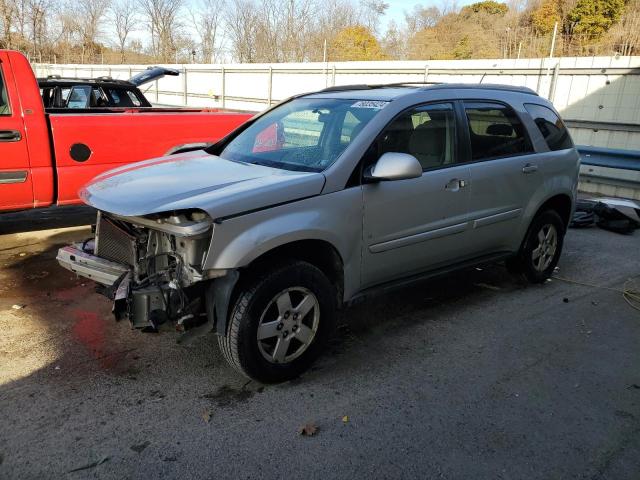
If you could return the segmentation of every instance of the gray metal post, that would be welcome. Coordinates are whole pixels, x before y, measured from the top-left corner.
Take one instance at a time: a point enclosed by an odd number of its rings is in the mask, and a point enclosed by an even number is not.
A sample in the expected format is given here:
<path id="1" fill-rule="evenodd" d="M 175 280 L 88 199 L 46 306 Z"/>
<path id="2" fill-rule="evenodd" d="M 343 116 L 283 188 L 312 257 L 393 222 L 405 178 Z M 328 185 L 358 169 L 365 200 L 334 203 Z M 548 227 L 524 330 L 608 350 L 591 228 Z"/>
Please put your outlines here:
<path id="1" fill-rule="evenodd" d="M 221 108 L 225 109 L 225 68 L 223 65 L 221 68 Z"/>
<path id="2" fill-rule="evenodd" d="M 538 80 L 536 88 L 536 93 L 540 94 L 540 90 L 542 81 L 543 74 L 544 64 L 545 59 L 541 57 L 540 64 L 540 70 L 538 74 Z"/>
<path id="3" fill-rule="evenodd" d="M 335 63 L 332 67 L 332 86 L 335 86 L 336 74 L 336 68 Z"/>
<path id="4" fill-rule="evenodd" d="M 183 66 L 183 105 L 186 106 L 188 105 L 188 94 L 187 73 L 187 68 Z"/>
<path id="5" fill-rule="evenodd" d="M 155 102 L 158 103 L 159 101 L 159 84 L 157 79 L 154 83 L 155 85 Z"/>
<path id="6" fill-rule="evenodd" d="M 560 62 L 558 62 L 555 66 L 549 92 L 549 96 L 548 99 L 552 102 L 554 102 L 555 98 L 556 90 L 560 67 Z"/>
<path id="7" fill-rule="evenodd" d="M 270 107 L 272 104 L 272 90 L 273 74 L 273 70 L 272 66 L 269 66 L 268 90 L 268 106 Z"/>
<path id="8" fill-rule="evenodd" d="M 427 65 L 425 66 L 424 77 L 424 83 L 426 84 L 428 82 L 429 66 Z"/>

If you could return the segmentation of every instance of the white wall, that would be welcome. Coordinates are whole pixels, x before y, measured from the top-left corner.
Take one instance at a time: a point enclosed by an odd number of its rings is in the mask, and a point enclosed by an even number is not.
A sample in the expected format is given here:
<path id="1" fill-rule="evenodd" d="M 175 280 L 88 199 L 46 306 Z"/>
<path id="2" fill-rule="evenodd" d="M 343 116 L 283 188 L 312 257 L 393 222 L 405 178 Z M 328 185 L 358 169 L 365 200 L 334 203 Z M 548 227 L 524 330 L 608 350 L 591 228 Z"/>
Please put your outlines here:
<path id="1" fill-rule="evenodd" d="M 405 61 L 278 64 L 174 65 L 167 66 L 181 69 L 184 73 L 178 77 L 167 77 L 150 86 L 146 94 L 150 101 L 156 104 L 235 109 L 259 111 L 276 102 L 294 94 L 317 90 L 331 85 L 388 83 L 397 82 L 429 82 L 498 83 L 528 86 L 543 96 L 552 100 L 569 124 L 576 143 L 612 148 L 640 150 L 640 57 L 575 57 L 558 59 Z M 140 65 L 65 65 L 37 64 L 33 67 L 39 77 L 54 74 L 70 77 L 86 77 L 109 76 L 126 79 L 147 67 Z"/>

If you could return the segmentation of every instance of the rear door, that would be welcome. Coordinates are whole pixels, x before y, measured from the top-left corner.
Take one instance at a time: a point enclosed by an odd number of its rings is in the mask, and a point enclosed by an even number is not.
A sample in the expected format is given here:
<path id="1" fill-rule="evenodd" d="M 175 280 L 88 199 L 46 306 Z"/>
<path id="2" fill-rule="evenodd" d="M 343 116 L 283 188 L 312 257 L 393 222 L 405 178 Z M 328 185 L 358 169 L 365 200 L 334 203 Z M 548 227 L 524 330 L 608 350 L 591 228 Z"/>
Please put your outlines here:
<path id="1" fill-rule="evenodd" d="M 515 241 L 514 236 L 516 232 L 520 232 L 524 211 L 529 201 L 543 182 L 541 170 L 544 154 L 536 154 L 526 129 L 516 112 L 509 106 L 502 103 L 486 101 L 467 101 L 463 103 L 467 128 L 471 149 L 471 161 L 469 165 L 471 180 L 470 190 L 471 224 L 475 254 L 479 255 L 512 249 Z"/>
<path id="2" fill-rule="evenodd" d="M 421 178 L 373 183 L 363 185 L 364 214 L 362 287 L 366 288 L 373 285 L 439 267 L 462 259 L 468 250 L 468 213 L 469 207 L 468 186 L 470 177 L 469 166 L 459 163 L 463 158 L 459 149 L 459 129 L 456 124 L 454 102 L 439 102 L 418 107 L 401 114 L 381 134 L 376 159 L 385 152 L 409 153 L 415 156 L 424 167 Z"/>
<path id="3" fill-rule="evenodd" d="M 0 210 L 8 210 L 30 208 L 34 206 L 34 198 L 28 151 L 20 102 L 10 63 L 6 52 L 0 52 Z"/>

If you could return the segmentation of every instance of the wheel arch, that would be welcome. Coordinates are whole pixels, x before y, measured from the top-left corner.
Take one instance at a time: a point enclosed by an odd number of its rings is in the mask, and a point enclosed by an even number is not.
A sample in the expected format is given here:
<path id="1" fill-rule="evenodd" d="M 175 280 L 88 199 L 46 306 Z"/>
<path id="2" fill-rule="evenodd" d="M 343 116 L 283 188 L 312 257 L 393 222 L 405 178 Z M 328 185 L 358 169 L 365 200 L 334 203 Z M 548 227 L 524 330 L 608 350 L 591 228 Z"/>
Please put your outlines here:
<path id="1" fill-rule="evenodd" d="M 572 198 L 568 195 L 563 193 L 555 195 L 546 200 L 537 210 L 533 218 L 534 218 L 542 212 L 548 210 L 555 210 L 561 218 L 565 226 L 565 230 L 567 229 L 571 219 L 573 204 Z"/>
<path id="2" fill-rule="evenodd" d="M 298 260 L 308 262 L 322 271 L 336 288 L 339 303 L 342 303 L 344 288 L 344 261 L 338 249 L 328 240 L 310 238 L 291 241 L 273 247 L 262 253 L 242 269 L 241 277 L 246 276 L 246 273 L 264 271 L 276 264 L 289 260 Z"/>

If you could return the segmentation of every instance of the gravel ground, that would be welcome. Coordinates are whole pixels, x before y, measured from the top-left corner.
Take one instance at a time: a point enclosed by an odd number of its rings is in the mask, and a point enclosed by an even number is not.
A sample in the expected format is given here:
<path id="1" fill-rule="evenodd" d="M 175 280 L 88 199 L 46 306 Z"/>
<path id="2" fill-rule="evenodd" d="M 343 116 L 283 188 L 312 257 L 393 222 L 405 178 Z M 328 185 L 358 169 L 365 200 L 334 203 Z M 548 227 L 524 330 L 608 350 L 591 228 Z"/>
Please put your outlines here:
<path id="1" fill-rule="evenodd" d="M 86 211 L 62 219 L 14 215 L 0 227 L 0 301 L 0 479 L 270 478 L 315 478 L 640 479 L 640 313 L 629 306 L 618 291 L 627 279 L 640 274 L 640 232 L 628 237 L 596 229 L 569 231 L 558 276 L 610 288 L 590 288 L 556 279 L 538 287 L 523 284 L 498 265 L 464 271 L 373 299 L 346 310 L 332 346 L 309 373 L 292 382 L 268 387 L 244 380 L 224 364 L 212 334 L 187 347 L 176 344 L 174 333 L 144 334 L 112 320 L 109 302 L 93 292 L 93 285 L 59 268 L 54 260 L 57 247 L 90 236 L 88 227 L 34 230 L 83 222 Z M 319 428 L 313 437 L 299 436 L 298 429 L 309 422 Z"/>

